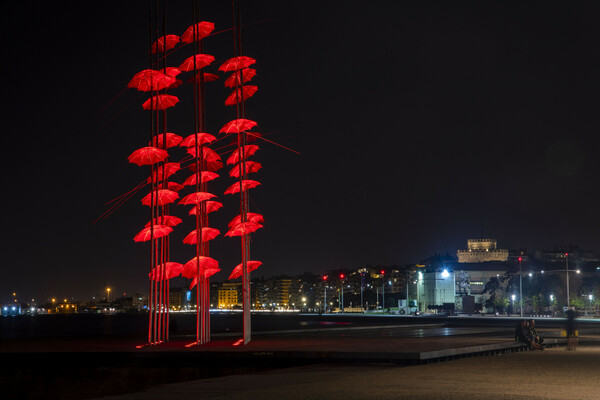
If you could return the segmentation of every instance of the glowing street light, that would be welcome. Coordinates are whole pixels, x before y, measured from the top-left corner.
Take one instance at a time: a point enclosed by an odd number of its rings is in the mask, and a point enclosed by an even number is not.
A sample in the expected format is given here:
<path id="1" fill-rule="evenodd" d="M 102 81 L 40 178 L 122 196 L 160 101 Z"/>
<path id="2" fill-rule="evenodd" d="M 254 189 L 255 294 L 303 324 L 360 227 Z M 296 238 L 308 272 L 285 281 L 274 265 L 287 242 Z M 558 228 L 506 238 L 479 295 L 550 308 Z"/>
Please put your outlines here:
<path id="1" fill-rule="evenodd" d="M 108 287 L 106 288 L 107 294 L 107 302 L 111 303 L 110 302 L 110 291 L 111 291 L 110 287 Z"/>

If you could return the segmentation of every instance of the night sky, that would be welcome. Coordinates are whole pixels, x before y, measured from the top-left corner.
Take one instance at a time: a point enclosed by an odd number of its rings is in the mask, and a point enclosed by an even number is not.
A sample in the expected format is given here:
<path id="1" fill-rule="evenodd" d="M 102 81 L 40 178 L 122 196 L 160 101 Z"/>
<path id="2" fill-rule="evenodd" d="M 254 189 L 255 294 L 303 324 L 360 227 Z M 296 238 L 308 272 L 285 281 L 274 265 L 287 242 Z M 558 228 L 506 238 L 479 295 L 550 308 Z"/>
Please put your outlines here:
<path id="1" fill-rule="evenodd" d="M 264 185 L 252 191 L 252 211 L 265 214 L 265 228 L 253 236 L 252 257 L 265 263 L 254 275 L 321 273 L 334 268 L 411 263 L 437 253 L 455 253 L 470 237 L 495 237 L 502 248 L 546 249 L 573 244 L 599 252 L 600 195 L 598 173 L 600 66 L 600 2 L 534 1 L 249 1 L 244 2 L 244 53 L 256 59 L 258 93 L 247 102 L 248 117 L 257 121 L 265 137 L 298 151 L 299 155 L 265 142 L 255 157 L 264 167 L 254 178 Z M 2 208 L 4 212 L 1 254 L 0 302 L 8 299 L 14 290 L 21 300 L 101 296 L 108 284 L 118 293 L 146 292 L 150 245 L 133 243 L 133 237 L 149 219 L 149 209 L 141 205 L 142 191 L 103 221 L 92 223 L 108 209 L 105 203 L 131 189 L 147 176 L 148 170 L 128 163 L 127 156 L 149 141 L 148 113 L 140 108 L 147 95 L 124 88 L 135 73 L 148 67 L 148 10 L 146 1 L 99 1 L 26 2 L 14 0 L 0 3 L 2 95 Z M 230 1 L 203 2 L 202 19 L 215 22 L 217 34 L 205 40 L 204 52 L 215 56 L 216 62 L 205 71 L 215 73 L 221 62 L 233 56 Z M 222 104 L 228 93 L 220 80 L 207 88 L 207 131 L 216 134 L 223 124 L 234 118 L 234 110 Z M 169 131 L 185 136 L 193 133 L 191 88 L 185 85 L 173 91 L 182 101 L 169 112 Z M 239 239 L 219 237 L 212 242 L 211 252 L 224 270 L 213 278 L 222 281 L 239 261 Z M 236 199 L 221 194 L 232 182 L 224 168 L 212 189 L 226 206 L 211 216 L 211 225 L 225 232 L 227 222 L 236 214 Z M 193 227 L 185 206 L 176 206 L 174 213 L 187 221 L 172 234 L 172 261 L 185 262 L 194 256 L 192 247 L 178 244 Z M 167 8 L 167 32 L 180 35 L 191 23 L 191 2 L 175 1 Z M 168 58 L 175 67 L 192 53 L 188 45 Z M 182 182 L 186 176 L 180 172 L 174 180 Z"/>

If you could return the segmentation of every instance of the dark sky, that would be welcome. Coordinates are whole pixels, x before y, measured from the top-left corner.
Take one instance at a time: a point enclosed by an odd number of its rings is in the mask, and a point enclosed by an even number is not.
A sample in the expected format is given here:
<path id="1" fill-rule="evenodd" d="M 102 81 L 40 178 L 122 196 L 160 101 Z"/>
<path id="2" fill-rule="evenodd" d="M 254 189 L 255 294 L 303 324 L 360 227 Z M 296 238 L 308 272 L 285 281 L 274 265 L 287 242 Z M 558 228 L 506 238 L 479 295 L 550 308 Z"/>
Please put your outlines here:
<path id="1" fill-rule="evenodd" d="M 497 237 L 500 247 L 538 249 L 572 244 L 598 252 L 600 190 L 598 184 L 600 37 L 598 2 L 508 1 L 252 1 L 244 3 L 244 54 L 256 58 L 258 94 L 248 102 L 248 117 L 257 121 L 266 137 L 300 152 L 300 156 L 265 143 L 256 157 L 264 166 L 256 178 L 264 185 L 252 191 L 253 210 L 265 214 L 265 229 L 253 236 L 252 258 L 265 262 L 255 275 L 318 273 L 341 267 L 415 262 L 432 254 L 465 248 L 468 237 Z M 141 207 L 142 192 L 98 224 L 91 223 L 107 209 L 104 203 L 136 186 L 147 174 L 147 170 L 128 163 L 126 156 L 149 141 L 148 114 L 140 108 L 146 96 L 124 88 L 133 75 L 148 66 L 148 14 L 146 1 L 100 1 L 22 2 L 17 0 L 0 2 L 2 94 L 3 190 L 2 270 L 0 302 L 16 291 L 21 299 L 59 297 L 90 298 L 111 285 L 117 293 L 146 291 L 149 266 L 148 244 L 134 244 L 133 237 L 149 219 L 149 209 Z M 233 110 L 222 105 L 227 93 L 220 81 L 207 88 L 208 131 L 214 133 L 233 116 Z M 193 133 L 190 88 L 183 86 L 172 92 L 182 100 L 169 114 L 169 130 L 184 136 Z M 212 244 L 212 255 L 220 261 L 222 270 L 214 279 L 224 280 L 239 260 L 239 240 L 219 237 Z M 181 34 L 192 23 L 190 1 L 169 2 L 167 33 Z M 230 1 L 203 2 L 202 19 L 216 23 L 216 31 L 231 29 Z M 213 190 L 226 204 L 210 222 L 224 233 L 237 203 L 221 194 L 231 182 L 225 168 Z M 233 55 L 232 34 L 228 31 L 207 38 L 205 51 L 218 59 L 208 72 Z M 193 256 L 192 247 L 177 244 L 193 227 L 182 206 L 174 212 L 187 221 L 173 233 L 172 261 L 185 262 Z M 186 46 L 168 58 L 176 66 L 192 53 Z"/>

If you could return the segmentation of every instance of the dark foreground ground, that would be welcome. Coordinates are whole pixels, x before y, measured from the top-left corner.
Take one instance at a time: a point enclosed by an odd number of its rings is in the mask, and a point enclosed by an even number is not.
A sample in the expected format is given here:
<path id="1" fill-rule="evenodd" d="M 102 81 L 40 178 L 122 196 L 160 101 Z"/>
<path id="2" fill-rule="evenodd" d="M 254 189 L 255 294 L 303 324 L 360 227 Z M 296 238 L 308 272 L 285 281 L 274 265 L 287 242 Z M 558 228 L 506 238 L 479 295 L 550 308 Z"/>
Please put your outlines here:
<path id="1" fill-rule="evenodd" d="M 158 346 L 144 346 L 144 335 L 137 333 L 95 336 L 86 335 L 41 337 L 37 334 L 24 338 L 0 340 L 0 388 L 3 399 L 81 399 L 128 393 L 143 393 L 122 398 L 208 398 L 228 395 L 222 398 L 270 398 L 284 391 L 304 390 L 305 398 L 329 398 L 357 396 L 369 387 L 377 387 L 373 398 L 398 398 L 399 384 L 413 398 L 430 398 L 426 391 L 443 384 L 435 369 L 431 372 L 418 364 L 450 360 L 461 357 L 484 356 L 476 360 L 500 360 L 522 350 L 513 340 L 515 321 L 506 319 L 372 318 L 297 316 L 272 321 L 276 331 L 258 330 L 248 346 L 238 345 L 239 335 L 222 332 L 213 336 L 213 341 L 206 346 L 190 346 L 193 339 L 184 332 L 175 332 L 170 343 Z M 600 355 L 593 346 L 600 344 L 600 331 L 596 322 L 581 323 L 582 341 L 591 346 L 575 353 L 557 352 L 553 349 L 533 354 L 530 369 L 537 372 L 536 376 L 547 376 L 544 368 L 556 366 L 547 377 L 553 381 L 562 373 L 568 378 L 583 375 L 574 369 L 588 366 L 597 373 L 593 357 L 586 354 Z M 511 387 L 514 372 L 510 364 L 499 364 L 498 371 L 486 377 L 485 363 L 462 369 L 474 368 L 461 384 L 462 375 L 445 374 L 449 382 L 459 379 L 458 392 L 451 388 L 441 393 L 445 396 L 457 393 L 469 394 L 473 383 L 479 383 L 477 396 L 489 393 L 484 389 L 495 380 Z M 539 323 L 539 331 L 552 343 L 561 343 L 560 332 L 563 322 L 547 320 Z M 328 396 L 319 396 L 307 387 L 321 388 Z M 348 393 L 340 389 L 351 383 L 357 386 Z M 560 358 L 546 359 L 547 354 L 561 354 Z M 502 368 L 508 369 L 506 378 L 500 373 Z M 553 398 L 549 397 L 502 397 L 507 398 Z"/>

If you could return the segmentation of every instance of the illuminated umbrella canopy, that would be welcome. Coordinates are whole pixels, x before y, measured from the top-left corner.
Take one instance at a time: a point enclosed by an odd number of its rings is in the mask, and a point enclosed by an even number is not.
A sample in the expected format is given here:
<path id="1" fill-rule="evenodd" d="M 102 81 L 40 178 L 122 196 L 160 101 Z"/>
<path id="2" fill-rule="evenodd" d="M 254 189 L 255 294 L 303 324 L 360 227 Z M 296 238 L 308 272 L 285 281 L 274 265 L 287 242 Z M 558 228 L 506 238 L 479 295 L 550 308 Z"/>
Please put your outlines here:
<path id="1" fill-rule="evenodd" d="M 179 203 L 181 205 L 195 205 L 212 198 L 217 197 L 217 196 L 211 193 L 205 192 L 195 192 L 184 197 Z"/>
<path id="2" fill-rule="evenodd" d="M 164 73 L 169 76 L 174 77 L 178 76 L 181 72 L 181 71 L 179 68 L 175 67 L 166 67 Z"/>
<path id="3" fill-rule="evenodd" d="M 208 269 L 204 271 L 204 277 L 207 278 L 208 278 L 220 271 L 220 269 Z M 190 285 L 189 290 L 191 290 L 196 286 L 198 277 L 194 277 Z"/>
<path id="4" fill-rule="evenodd" d="M 149 184 L 152 180 L 152 179 L 156 182 L 162 182 L 165 178 L 167 179 L 174 174 L 180 170 L 181 168 L 179 163 L 166 163 L 159 168 L 158 168 L 153 171 L 150 178 L 146 179 Z"/>
<path id="5" fill-rule="evenodd" d="M 219 71 L 227 72 L 234 71 L 249 67 L 251 65 L 256 63 L 256 60 L 250 57 L 244 56 L 235 57 L 230 59 L 226 61 L 219 67 Z"/>
<path id="6" fill-rule="evenodd" d="M 246 161 L 245 165 L 246 173 L 246 174 L 258 172 L 262 167 L 261 163 L 253 161 Z M 230 170 L 229 175 L 230 177 L 239 178 L 240 176 L 240 164 L 238 163 Z M 243 170 L 243 163 L 241 166 Z"/>
<path id="7" fill-rule="evenodd" d="M 171 76 L 167 75 L 162 72 L 151 69 L 147 69 L 139 72 L 131 79 L 127 86 L 129 88 L 137 89 L 139 91 L 145 91 L 143 92 L 162 90 L 167 88 L 175 82 L 175 78 Z"/>
<path id="8" fill-rule="evenodd" d="M 151 52 L 154 54 L 158 52 L 162 53 L 170 50 L 174 48 L 180 41 L 180 36 L 171 34 L 169 35 L 163 36 L 153 43 L 151 47 Z"/>
<path id="9" fill-rule="evenodd" d="M 234 88 L 242 83 L 240 79 L 240 74 L 244 83 L 248 82 L 256 76 L 257 72 L 255 69 L 248 68 L 244 68 L 231 74 L 231 76 L 226 79 L 224 83 L 224 87 Z"/>
<path id="10" fill-rule="evenodd" d="M 169 235 L 173 230 L 173 228 L 168 226 L 162 225 L 154 225 L 151 227 L 149 226 L 142 229 L 134 238 L 134 242 L 144 242 L 152 239 L 152 235 L 155 239 Z"/>
<path id="11" fill-rule="evenodd" d="M 153 218 L 153 220 L 145 225 L 145 227 L 149 227 L 152 223 L 155 225 L 161 225 L 166 226 L 173 227 L 181 223 L 182 219 L 178 217 L 170 215 L 164 215 L 162 216 Z"/>
<path id="12" fill-rule="evenodd" d="M 133 152 L 128 158 L 129 162 L 135 164 L 139 166 L 146 165 L 151 165 L 160 162 L 164 161 L 168 156 L 167 150 L 160 149 L 155 147 L 143 147 Z"/>
<path id="13" fill-rule="evenodd" d="M 149 99 L 144 102 L 142 106 L 144 110 L 164 110 L 168 108 L 172 107 L 180 101 L 176 96 L 164 94 L 158 94 L 160 95 L 153 96 Z"/>
<path id="14" fill-rule="evenodd" d="M 240 191 L 240 185 L 243 192 L 261 185 L 261 183 L 257 181 L 253 180 L 242 180 L 242 183 L 237 182 L 230 186 L 224 193 L 225 194 L 232 194 L 239 193 Z"/>
<path id="15" fill-rule="evenodd" d="M 197 71 L 211 64 L 215 60 L 214 56 L 206 54 L 197 54 L 190 57 L 185 60 L 179 67 L 180 70 L 184 72 L 189 72 L 194 70 L 194 59 L 195 61 L 195 67 Z"/>
<path id="16" fill-rule="evenodd" d="M 195 75 L 192 75 L 188 80 L 187 82 L 190 83 L 199 82 L 201 79 L 202 76 L 204 78 L 204 82 L 211 82 L 219 80 L 220 78 L 218 75 L 210 73 L 204 72 L 199 72 Z"/>
<path id="17" fill-rule="evenodd" d="M 173 89 L 178 87 L 182 85 L 183 83 L 183 81 L 179 79 L 176 79 L 174 83 L 170 85 L 167 89 Z"/>
<path id="18" fill-rule="evenodd" d="M 212 149 L 207 147 L 203 147 L 201 153 L 202 158 L 208 162 L 216 162 L 221 160 L 221 157 Z M 186 150 L 188 154 L 194 157 L 196 157 L 196 148 L 194 147 L 190 147 Z"/>
<path id="19" fill-rule="evenodd" d="M 244 158 L 247 158 L 253 155 L 259 150 L 259 146 L 257 145 L 247 145 L 242 148 L 243 149 L 238 149 L 234 150 L 234 151 L 227 160 L 227 165 L 232 165 L 236 164 L 240 162 L 240 154 L 244 154 Z"/>
<path id="20" fill-rule="evenodd" d="M 231 121 L 226 124 L 221 128 L 220 133 L 226 133 L 224 134 L 234 133 L 238 133 L 249 130 L 258 125 L 255 121 L 247 119 L 236 119 Z"/>
<path id="21" fill-rule="evenodd" d="M 179 143 L 179 147 L 191 147 L 196 145 L 196 135 L 198 138 L 198 145 L 209 144 L 216 140 L 216 137 L 208 133 L 200 132 L 197 134 L 192 134 L 188 136 Z"/>
<path id="22" fill-rule="evenodd" d="M 263 215 L 256 213 L 249 213 L 251 212 L 247 213 L 247 221 L 255 223 L 260 224 L 264 223 L 264 219 Z M 229 222 L 228 227 L 231 228 L 241 223 L 241 215 L 238 215 L 233 219 Z"/>
<path id="23" fill-rule="evenodd" d="M 229 280 L 235 279 L 242 276 L 243 272 L 243 264 L 238 264 L 234 269 L 230 275 L 228 279 Z M 247 261 L 247 267 L 249 272 L 251 272 L 257 269 L 263 263 L 260 261 Z"/>
<path id="24" fill-rule="evenodd" d="M 173 262 L 166 262 L 166 263 L 159 265 L 152 269 L 152 271 L 149 275 L 150 280 L 160 281 L 161 280 L 165 280 L 171 279 L 180 275 L 183 269 L 183 265 L 179 263 Z"/>
<path id="25" fill-rule="evenodd" d="M 190 279 L 196 277 L 198 273 L 198 268 L 201 275 L 202 274 L 210 270 L 216 270 L 215 273 L 219 271 L 218 261 L 210 257 L 204 256 L 197 256 L 188 261 L 183 267 L 183 269 L 181 273 L 183 277 Z"/>
<path id="26" fill-rule="evenodd" d="M 166 148 L 170 148 L 179 145 L 183 139 L 182 137 L 170 132 L 162 133 L 154 137 L 151 141 L 149 145 L 160 148 L 165 148 L 165 140 L 166 142 Z"/>
<path id="27" fill-rule="evenodd" d="M 223 163 L 219 160 L 215 161 L 206 161 L 205 159 L 205 163 L 204 167 L 206 168 L 200 170 L 205 170 L 213 172 L 217 171 L 223 167 Z M 196 173 L 196 166 L 194 162 L 187 167 L 189 171 Z"/>
<path id="28" fill-rule="evenodd" d="M 174 191 L 178 192 L 184 188 L 184 185 L 174 182 L 167 182 L 168 186 L 168 189 Z"/>
<path id="29" fill-rule="evenodd" d="M 248 85 L 237 89 L 229 95 L 225 101 L 225 106 L 233 106 L 241 102 L 246 100 L 254 95 L 258 91 L 258 87 L 254 85 Z"/>
<path id="30" fill-rule="evenodd" d="M 147 194 L 141 201 L 143 205 L 151 206 L 151 201 L 153 201 L 155 205 L 161 206 L 172 203 L 179 198 L 179 194 L 177 192 L 167 189 L 159 189 Z M 151 196 L 154 196 L 152 200 Z"/>
<path id="31" fill-rule="evenodd" d="M 219 177 L 217 173 L 209 171 L 201 171 L 201 183 L 205 183 L 213 180 Z M 196 185 L 197 183 L 197 179 L 196 174 L 193 174 L 184 181 L 183 185 L 185 186 Z"/>
<path id="32" fill-rule="evenodd" d="M 206 201 L 206 214 L 217 211 L 224 206 L 223 205 L 223 204 L 217 201 Z M 189 211 L 189 215 L 197 215 L 200 209 L 200 205 L 194 207 Z"/>
<path id="33" fill-rule="evenodd" d="M 218 229 L 207 227 L 202 228 L 202 232 L 201 236 L 202 236 L 201 242 L 207 242 L 217 237 L 221 233 Z M 197 231 L 193 230 L 184 238 L 183 243 L 193 245 L 197 244 Z"/>
<path id="34" fill-rule="evenodd" d="M 230 237 L 247 235 L 256 231 L 259 229 L 263 228 L 263 225 L 257 223 L 251 222 L 244 222 L 246 223 L 241 223 L 230 229 L 230 230 L 224 235 Z"/>
<path id="35" fill-rule="evenodd" d="M 181 37 L 181 42 L 186 44 L 191 43 L 194 41 L 198 41 L 210 35 L 214 29 L 214 23 L 205 21 L 202 21 L 194 25 L 189 26 L 186 30 Z"/>

